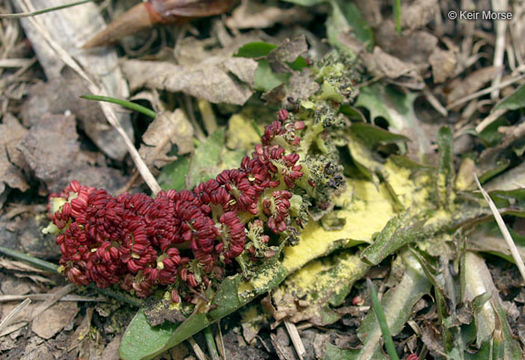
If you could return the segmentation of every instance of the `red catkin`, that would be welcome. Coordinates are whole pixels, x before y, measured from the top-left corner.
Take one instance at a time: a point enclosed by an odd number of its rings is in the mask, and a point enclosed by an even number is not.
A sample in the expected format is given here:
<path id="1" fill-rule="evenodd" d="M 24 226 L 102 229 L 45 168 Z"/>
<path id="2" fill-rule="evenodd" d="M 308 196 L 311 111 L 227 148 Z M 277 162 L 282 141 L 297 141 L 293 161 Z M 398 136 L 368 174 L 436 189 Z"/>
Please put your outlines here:
<path id="1" fill-rule="evenodd" d="M 84 285 L 94 282 L 97 286 L 103 288 L 119 283 L 122 288 L 141 297 L 149 295 L 157 285 L 171 285 L 171 300 L 178 302 L 188 297 L 183 288 L 202 290 L 210 285 L 210 279 L 220 279 L 224 272 L 223 268 L 229 264 L 245 250 L 248 230 L 254 226 L 259 229 L 259 240 L 262 245 L 269 241 L 269 235 L 264 233 L 265 228 L 276 234 L 286 231 L 291 221 L 289 211 L 292 194 L 289 190 L 295 187 L 295 181 L 303 176 L 299 154 L 287 151 L 272 140 L 281 135 L 290 145 L 298 145 L 300 140 L 295 132 L 305 128 L 304 122 L 283 124 L 290 118 L 287 110 L 281 110 L 276 121 L 267 126 L 259 144 L 251 155 L 243 157 L 240 168 L 222 171 L 216 178 L 197 185 L 193 191 L 162 191 L 153 199 L 144 194 L 124 194 L 114 197 L 104 190 L 81 185 L 73 180 L 60 194 L 50 194 L 50 217 L 57 230 L 57 242 L 62 254 L 60 261 L 64 274 L 74 283 Z M 270 256 L 275 252 L 268 250 L 265 256 Z M 254 253 L 252 244 L 247 252 Z"/>

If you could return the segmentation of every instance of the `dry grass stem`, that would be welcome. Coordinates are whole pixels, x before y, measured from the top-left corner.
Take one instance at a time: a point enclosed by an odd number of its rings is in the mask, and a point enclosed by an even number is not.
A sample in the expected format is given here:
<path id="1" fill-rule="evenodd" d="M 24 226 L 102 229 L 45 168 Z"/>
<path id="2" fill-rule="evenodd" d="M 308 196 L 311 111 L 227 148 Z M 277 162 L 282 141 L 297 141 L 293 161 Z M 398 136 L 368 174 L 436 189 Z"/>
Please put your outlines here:
<path id="1" fill-rule="evenodd" d="M 45 301 L 51 298 L 54 294 L 44 293 L 42 294 L 15 295 L 0 295 L 0 302 L 23 301 L 21 300 L 28 299 L 34 301 Z M 103 297 L 96 297 L 98 298 L 80 296 L 76 295 L 67 295 L 63 297 L 58 301 L 71 302 L 105 302 L 108 300 Z"/>
<path id="2" fill-rule="evenodd" d="M 286 320 L 285 319 L 284 323 L 291 340 L 299 359 L 301 360 L 303 359 L 306 352 L 305 348 L 296 326 L 292 323 Z"/>
<path id="3" fill-rule="evenodd" d="M 188 343 L 189 342 L 196 356 L 199 360 L 208 360 L 208 358 L 200 347 L 194 339 L 195 338 L 191 337 L 189 338 L 188 339 Z"/>
<path id="4" fill-rule="evenodd" d="M 31 315 L 30 320 L 29 318 L 30 321 L 34 319 L 39 315 L 58 301 L 70 292 L 75 288 L 75 284 L 69 284 L 65 286 L 64 286 L 54 293 L 51 294 L 52 296 L 41 304 L 35 309 Z"/>
<path id="5" fill-rule="evenodd" d="M 496 21 L 494 23 L 496 34 L 496 39 L 494 49 L 494 55 L 493 66 L 502 68 L 504 64 L 504 58 L 506 38 L 507 21 Z M 491 92 L 491 99 L 497 100 L 499 96 L 499 89 L 498 85 L 500 84 L 502 76 L 502 71 L 499 71 L 495 78 L 493 79 L 491 87 L 495 89 Z M 493 11 L 506 11 L 508 8 L 508 0 L 491 0 Z"/>
<path id="6" fill-rule="evenodd" d="M 16 316 L 16 315 L 22 311 L 31 303 L 31 299 L 25 299 L 24 301 L 17 306 L 4 318 L 0 324 L 0 333 L 5 329 Z"/>
<path id="7" fill-rule="evenodd" d="M 482 187 L 476 174 L 474 172 L 474 178 L 478 187 L 486 201 L 487 201 L 495 219 L 502 234 L 511 252 L 513 258 L 517 266 L 524 281 L 525 281 L 525 266 L 517 248 L 511 236 L 509 231 L 500 214 L 496 206 L 486 191 Z"/>
<path id="8" fill-rule="evenodd" d="M 446 109 L 450 110 L 468 101 L 475 99 L 479 97 L 490 93 L 495 90 L 500 89 L 513 84 L 525 78 L 525 73 L 520 75 L 512 78 L 504 82 L 499 83 L 497 86 L 492 86 L 476 92 L 459 99 L 448 105 Z"/>

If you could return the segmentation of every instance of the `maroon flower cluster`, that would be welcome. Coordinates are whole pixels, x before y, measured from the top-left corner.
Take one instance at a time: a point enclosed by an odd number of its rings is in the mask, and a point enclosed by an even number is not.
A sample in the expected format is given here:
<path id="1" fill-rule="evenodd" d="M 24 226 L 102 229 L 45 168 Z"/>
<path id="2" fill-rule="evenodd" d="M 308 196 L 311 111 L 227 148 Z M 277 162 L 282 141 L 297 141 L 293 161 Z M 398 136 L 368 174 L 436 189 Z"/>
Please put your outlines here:
<path id="1" fill-rule="evenodd" d="M 286 231 L 290 223 L 290 201 L 295 183 L 303 174 L 298 155 L 290 150 L 301 142 L 296 132 L 304 128 L 304 122 L 288 123 L 288 112 L 280 111 L 278 120 L 266 127 L 261 143 L 251 155 L 243 158 L 240 168 L 223 171 L 214 179 L 201 183 L 191 191 L 162 191 L 153 199 L 144 194 L 124 194 L 114 197 L 104 190 L 83 186 L 74 180 L 59 194 L 50 195 L 50 214 L 62 255 L 60 261 L 64 274 L 74 283 L 84 285 L 93 282 L 102 288 L 119 283 L 122 288 L 142 297 L 149 295 L 157 285 L 171 285 L 173 301 L 179 302 L 182 295 L 186 302 L 189 294 L 207 288 L 213 280 L 223 278 L 224 268 L 245 251 L 249 229 L 256 229 L 261 243 L 268 243 L 270 236 L 264 232 L 279 234 Z M 278 143 L 291 145 L 287 150 L 277 144 L 276 137 L 283 139 Z M 252 243 L 247 249 L 249 254 L 256 254 Z M 271 250 L 264 254 L 274 254 Z"/>

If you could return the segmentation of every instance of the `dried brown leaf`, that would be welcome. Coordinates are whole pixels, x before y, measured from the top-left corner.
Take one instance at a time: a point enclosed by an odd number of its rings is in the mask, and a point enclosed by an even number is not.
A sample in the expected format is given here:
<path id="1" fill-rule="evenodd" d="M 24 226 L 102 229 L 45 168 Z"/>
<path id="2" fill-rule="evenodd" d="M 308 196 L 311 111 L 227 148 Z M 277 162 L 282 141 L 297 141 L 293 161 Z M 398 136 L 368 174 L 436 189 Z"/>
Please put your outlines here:
<path id="1" fill-rule="evenodd" d="M 122 160 L 127 153 L 126 145 L 115 129 L 107 124 L 99 103 L 79 98 L 88 92 L 86 82 L 73 72 L 69 70 L 63 72 L 62 78 L 56 78 L 36 84 L 29 89 L 29 96 L 22 109 L 21 114 L 24 125 L 30 126 L 39 122 L 41 117 L 47 113 L 60 114 L 69 111 L 76 117 L 79 126 L 104 154 L 116 160 Z M 119 116 L 127 118 L 121 123 L 127 134 L 132 138 L 133 130 L 128 115 L 120 109 Z"/>
<path id="2" fill-rule="evenodd" d="M 394 23 L 391 19 L 383 23 L 378 30 L 376 37 L 377 45 L 381 47 L 384 51 L 395 57 L 405 62 L 417 64 L 422 68 L 428 66 L 429 57 L 437 47 L 438 42 L 438 38 L 427 31 L 416 31 L 409 33 L 397 34 Z"/>
<path id="3" fill-rule="evenodd" d="M 226 25 L 231 29 L 264 28 L 272 27 L 277 24 L 281 24 L 285 25 L 290 24 L 294 24 L 307 22 L 311 20 L 311 15 L 301 8 L 295 7 L 287 9 L 283 9 L 278 7 L 251 1 L 244 0 L 232 13 L 232 15 L 226 19 Z"/>
<path id="4" fill-rule="evenodd" d="M 443 50 L 437 47 L 432 53 L 429 58 L 430 65 L 432 66 L 432 71 L 433 79 L 434 83 L 441 83 L 454 76 L 454 72 L 456 65 L 457 61 L 456 56 L 454 52 L 449 50 Z"/>
<path id="5" fill-rule="evenodd" d="M 421 89 L 424 87 L 424 83 L 416 68 L 413 64 L 407 63 L 385 52 L 379 47 L 375 46 L 373 53 L 363 53 L 362 55 L 364 62 L 371 73 L 376 76 L 383 77 L 393 80 L 400 84 L 413 89 Z"/>
<path id="6" fill-rule="evenodd" d="M 454 80 L 449 84 L 447 86 L 447 90 L 449 91 L 447 95 L 447 104 L 450 104 L 466 96 L 475 92 L 483 87 L 487 83 L 493 79 L 497 73 L 501 72 L 501 68 L 492 66 L 489 66 L 475 71 L 463 79 L 459 78 Z"/>
<path id="7" fill-rule="evenodd" d="M 32 331 L 44 339 L 50 339 L 72 321 L 78 312 L 79 309 L 76 303 L 68 302 L 58 302 L 53 305 L 34 318 L 32 325 Z"/>
<path id="8" fill-rule="evenodd" d="M 174 112 L 165 112 L 159 113 L 155 119 L 148 127 L 142 138 L 144 144 L 140 146 L 139 153 L 147 164 L 160 168 L 175 159 L 167 155 L 171 149 L 172 145 L 177 145 L 178 150 L 178 154 L 183 154 L 191 152 L 193 148 L 193 143 L 192 139 L 193 133 L 193 128 L 182 110 L 178 109 Z"/>
<path id="9" fill-rule="evenodd" d="M 54 81 L 57 86 L 54 92 L 50 89 L 46 97 L 58 96 L 56 103 L 63 107 L 72 106 L 77 110 L 80 102 L 87 103 L 78 99 L 66 100 L 89 92 L 87 83 L 78 76 L 70 71 L 64 71 L 66 61 L 57 50 L 56 46 L 60 46 L 69 56 L 74 57 L 77 65 L 89 70 L 90 76 L 106 93 L 96 93 L 100 95 L 108 95 L 120 98 L 127 98 L 129 94 L 128 86 L 119 66 L 116 51 L 112 49 L 105 49 L 101 51 L 80 51 L 79 46 L 87 41 L 90 37 L 104 26 L 104 20 L 97 6 L 93 3 L 84 3 L 80 8 L 74 7 L 46 13 L 34 18 L 21 18 L 21 23 L 41 66 L 50 82 Z M 97 118 L 91 121 L 81 116 L 79 118 L 87 133 L 97 145 L 110 157 L 117 160 L 122 160 L 127 152 L 126 146 L 116 130 L 104 123 L 102 115 L 98 112 Z M 42 9 L 64 4 L 64 0 L 14 0 L 13 4 L 17 9 L 25 11 L 32 7 Z M 129 136 L 133 138 L 133 131 L 128 112 L 117 112 L 118 120 Z M 51 101 L 49 107 L 58 106 Z M 68 83 L 62 83 L 66 78 Z M 74 84 L 70 83 L 73 78 Z M 76 111 L 72 110 L 77 116 Z"/>
<path id="10" fill-rule="evenodd" d="M 165 62 L 130 60 L 123 63 L 123 69 L 129 80 L 130 86 L 133 90 L 144 87 L 167 90 L 173 92 L 181 91 L 190 95 L 207 100 L 213 103 L 227 103 L 239 105 L 244 104 L 253 93 L 250 86 L 253 82 L 253 78 L 257 65 L 254 60 L 245 58 L 227 58 L 215 56 L 206 59 L 202 62 L 192 65 L 177 65 Z"/>
<path id="11" fill-rule="evenodd" d="M 300 72 L 294 72 L 289 80 L 287 95 L 297 100 L 301 100 L 306 99 L 318 91 L 320 85 L 313 78 L 312 74 L 311 69 L 305 68 Z"/>
<path id="12" fill-rule="evenodd" d="M 437 0 L 416 0 L 409 3 L 405 2 L 402 3 L 401 12 L 401 24 L 403 29 L 411 29 L 409 30 L 419 29 L 423 27 L 433 20 L 437 11 L 439 11 L 439 8 Z"/>
<path id="13" fill-rule="evenodd" d="M 22 153 L 28 165 L 38 179 L 45 183 L 50 192 L 59 192 L 71 181 L 75 179 L 89 186 L 106 187 L 109 191 L 116 190 L 126 182 L 117 170 L 106 167 L 103 162 L 97 166 L 92 166 L 90 154 L 80 150 L 75 119 L 73 115 L 55 115 L 45 114 L 38 123 L 32 126 L 24 138 L 19 142 L 17 147 Z"/>
<path id="14" fill-rule="evenodd" d="M 21 138 L 25 135 L 27 131 L 12 114 L 8 114 L 3 117 L 3 123 L 0 124 L 0 200 L 7 184 L 10 187 L 25 191 L 29 188 L 29 186 L 24 177 L 20 168 L 24 165 L 23 159 L 21 157 L 19 152 L 16 148 L 16 145 Z M 2 201 L 0 201 L 0 206 L 2 205 Z"/>
<path id="15" fill-rule="evenodd" d="M 306 41 L 305 35 L 301 35 L 291 39 L 285 39 L 278 47 L 273 50 L 268 54 L 267 59 L 273 71 L 278 73 L 283 72 L 289 72 L 291 71 L 290 67 L 285 63 L 291 63 L 295 61 L 299 56 L 304 54 L 307 52 L 308 48 Z"/>

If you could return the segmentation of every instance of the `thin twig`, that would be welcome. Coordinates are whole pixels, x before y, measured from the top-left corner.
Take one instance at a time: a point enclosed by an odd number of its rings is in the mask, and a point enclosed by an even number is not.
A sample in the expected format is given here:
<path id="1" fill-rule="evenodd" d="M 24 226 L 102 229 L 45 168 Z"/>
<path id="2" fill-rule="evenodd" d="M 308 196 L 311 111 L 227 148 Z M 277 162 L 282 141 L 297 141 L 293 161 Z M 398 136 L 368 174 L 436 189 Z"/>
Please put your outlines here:
<path id="1" fill-rule="evenodd" d="M 217 323 L 217 333 L 215 337 L 215 341 L 217 345 L 218 350 L 221 357 L 221 359 L 226 359 L 226 354 L 225 350 L 224 341 L 222 334 L 220 319 Z"/>
<path id="2" fill-rule="evenodd" d="M 306 352 L 305 348 L 296 326 L 292 323 L 285 319 L 284 323 L 291 340 L 299 359 L 301 360 L 303 359 Z"/>
<path id="3" fill-rule="evenodd" d="M 476 174 L 474 172 L 474 178 L 478 187 L 486 201 L 487 201 L 495 219 L 502 234 L 511 252 L 513 258 L 517 266 L 524 281 L 525 281 L 525 266 L 517 248 L 508 229 L 499 212 L 496 206 L 486 191 L 482 187 Z"/>
<path id="4" fill-rule="evenodd" d="M 495 67 L 502 68 L 505 48 L 506 38 L 506 33 L 507 21 L 497 21 L 494 23 L 496 34 L 496 39 L 494 49 L 494 57 L 493 64 Z M 497 86 L 500 84 L 502 76 L 502 71 L 500 70 L 496 75 L 492 82 L 492 87 L 495 87 L 495 90 L 491 92 L 491 99 L 496 100 L 499 96 L 499 89 Z M 506 11 L 508 7 L 508 0 L 492 0 L 492 9 L 495 11 Z"/>
<path id="5" fill-rule="evenodd" d="M 508 86 L 517 82 L 525 78 L 525 74 L 521 74 L 504 82 L 499 83 L 497 86 L 492 86 L 476 92 L 459 99 L 446 106 L 447 110 L 449 110 L 468 101 L 490 93 L 495 90 Z"/>
<path id="6" fill-rule="evenodd" d="M 69 293 L 75 288 L 75 284 L 67 284 L 59 289 L 59 290 L 51 294 L 51 297 L 43 302 L 35 308 L 31 314 L 30 318 L 27 320 L 31 321 L 57 302 L 63 297 Z"/>
<path id="7" fill-rule="evenodd" d="M 84 4 L 90 2 L 94 1 L 92 0 L 83 0 L 68 4 L 66 4 L 62 5 L 48 8 L 34 11 L 29 11 L 20 13 L 4 14 L 0 14 L 0 18 L 17 18 L 30 17 L 39 15 L 68 8 Z"/>
<path id="8" fill-rule="evenodd" d="M 448 116 L 448 112 L 447 110 L 432 93 L 428 87 L 423 88 L 423 94 L 424 94 L 427 100 L 434 108 L 437 111 L 444 117 Z"/>
<path id="9" fill-rule="evenodd" d="M 501 108 L 493 111 L 484 119 L 477 125 L 475 129 L 478 134 L 482 132 L 485 128 L 491 124 L 508 111 L 508 109 L 505 109 Z"/>
<path id="10" fill-rule="evenodd" d="M 199 360 L 208 360 L 207 356 L 205 354 L 200 347 L 196 342 L 193 337 L 189 337 L 187 341 L 189 342 L 195 354 Z"/>
<path id="11" fill-rule="evenodd" d="M 0 333 L 6 328 L 15 317 L 18 313 L 19 313 L 27 306 L 31 303 L 31 299 L 25 299 L 24 301 L 17 306 L 4 318 L 0 324 Z"/>

